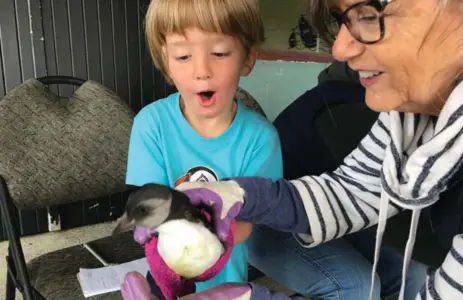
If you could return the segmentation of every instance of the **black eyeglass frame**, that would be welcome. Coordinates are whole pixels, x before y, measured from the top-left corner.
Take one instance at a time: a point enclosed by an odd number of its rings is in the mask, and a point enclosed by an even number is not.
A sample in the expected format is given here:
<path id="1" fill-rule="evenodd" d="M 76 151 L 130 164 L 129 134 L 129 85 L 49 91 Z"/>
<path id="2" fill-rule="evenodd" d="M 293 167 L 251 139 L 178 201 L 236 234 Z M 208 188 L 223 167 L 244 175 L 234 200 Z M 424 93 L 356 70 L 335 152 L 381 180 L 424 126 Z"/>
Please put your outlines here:
<path id="1" fill-rule="evenodd" d="M 359 2 L 349 7 L 341 14 L 334 12 L 331 13 L 336 22 L 339 26 L 339 28 L 344 24 L 355 39 L 361 43 L 366 44 L 372 44 L 376 43 L 380 41 L 384 38 L 385 34 L 384 10 L 388 4 L 393 1 L 382 0 L 384 1 L 378 0 L 367 0 L 365 1 Z M 361 6 L 371 6 L 375 8 L 377 12 L 377 14 L 380 30 L 380 36 L 375 40 L 370 41 L 364 40 L 357 34 L 351 30 L 352 23 L 348 16 L 349 12 Z"/>

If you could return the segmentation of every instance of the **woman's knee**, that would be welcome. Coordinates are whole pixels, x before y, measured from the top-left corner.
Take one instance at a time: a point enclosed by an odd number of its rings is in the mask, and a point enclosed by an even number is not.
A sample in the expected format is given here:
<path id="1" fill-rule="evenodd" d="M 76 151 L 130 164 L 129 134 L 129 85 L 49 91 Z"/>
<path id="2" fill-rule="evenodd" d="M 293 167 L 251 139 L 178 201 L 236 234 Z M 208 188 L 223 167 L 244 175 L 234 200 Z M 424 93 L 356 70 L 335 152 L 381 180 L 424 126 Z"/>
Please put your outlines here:
<path id="1" fill-rule="evenodd" d="M 317 299 L 346 299 L 351 300 L 368 299 L 371 277 L 371 264 L 348 243 L 340 239 L 308 249 L 303 247 L 291 236 L 258 228 L 251 236 L 248 242 L 250 246 L 249 251 L 249 260 L 251 264 L 276 281 L 297 293 Z M 379 299 L 381 283 L 376 275 L 373 300 Z"/>
<path id="2" fill-rule="evenodd" d="M 412 261 L 408 269 L 407 274 L 405 286 L 405 299 L 414 299 L 424 285 L 426 281 L 428 266 L 416 261 Z"/>

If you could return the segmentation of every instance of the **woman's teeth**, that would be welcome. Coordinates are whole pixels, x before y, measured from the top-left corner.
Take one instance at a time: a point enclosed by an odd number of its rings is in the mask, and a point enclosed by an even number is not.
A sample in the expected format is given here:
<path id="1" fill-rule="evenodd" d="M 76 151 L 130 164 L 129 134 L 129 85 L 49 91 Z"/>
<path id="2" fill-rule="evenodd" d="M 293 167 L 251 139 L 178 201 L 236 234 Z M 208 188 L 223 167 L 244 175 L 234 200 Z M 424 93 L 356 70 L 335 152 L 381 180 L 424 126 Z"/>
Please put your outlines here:
<path id="1" fill-rule="evenodd" d="M 360 77 L 363 78 L 371 78 L 379 75 L 383 72 L 377 71 L 358 71 Z"/>

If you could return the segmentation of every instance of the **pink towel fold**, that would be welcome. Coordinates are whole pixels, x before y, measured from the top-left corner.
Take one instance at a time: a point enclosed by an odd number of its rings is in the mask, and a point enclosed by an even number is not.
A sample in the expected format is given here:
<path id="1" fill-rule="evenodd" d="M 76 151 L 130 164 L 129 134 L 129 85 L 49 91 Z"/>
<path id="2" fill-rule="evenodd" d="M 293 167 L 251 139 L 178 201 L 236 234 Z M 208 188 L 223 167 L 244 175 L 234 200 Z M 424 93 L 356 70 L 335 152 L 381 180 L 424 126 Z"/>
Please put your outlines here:
<path id="1" fill-rule="evenodd" d="M 213 266 L 197 277 L 189 279 L 182 278 L 171 270 L 159 254 L 157 248 L 158 239 L 155 235 L 151 240 L 145 244 L 145 254 L 147 258 L 151 273 L 156 283 L 167 300 L 172 300 L 195 292 L 195 282 L 200 282 L 209 280 L 215 276 L 224 268 L 230 257 L 230 255 L 234 245 L 234 239 L 236 227 L 236 221 L 233 220 L 230 227 L 230 233 L 225 243 L 226 249 L 224 253 Z M 209 215 L 205 212 L 204 213 L 210 221 Z"/>

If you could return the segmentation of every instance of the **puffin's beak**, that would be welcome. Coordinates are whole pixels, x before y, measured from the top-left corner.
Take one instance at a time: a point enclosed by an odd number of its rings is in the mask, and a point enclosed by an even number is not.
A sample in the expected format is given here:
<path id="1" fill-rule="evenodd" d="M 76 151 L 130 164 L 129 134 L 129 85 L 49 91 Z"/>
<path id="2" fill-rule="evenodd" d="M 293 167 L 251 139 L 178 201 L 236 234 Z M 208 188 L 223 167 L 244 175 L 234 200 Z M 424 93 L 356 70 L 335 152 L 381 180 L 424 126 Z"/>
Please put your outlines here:
<path id="1" fill-rule="evenodd" d="M 131 230 L 133 230 L 135 227 L 134 220 L 129 220 L 127 219 L 127 215 L 125 212 L 118 220 L 114 229 L 112 233 L 114 235 Z"/>

